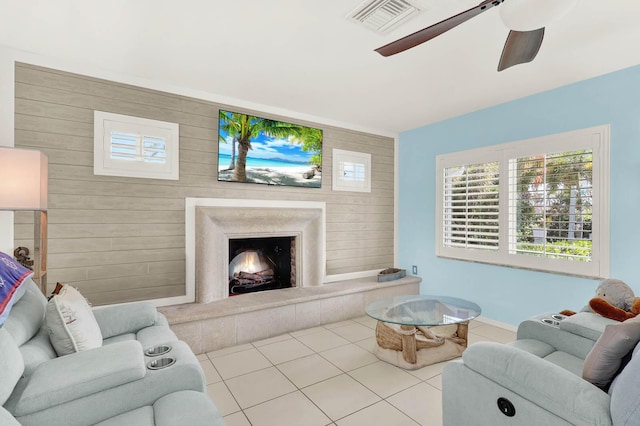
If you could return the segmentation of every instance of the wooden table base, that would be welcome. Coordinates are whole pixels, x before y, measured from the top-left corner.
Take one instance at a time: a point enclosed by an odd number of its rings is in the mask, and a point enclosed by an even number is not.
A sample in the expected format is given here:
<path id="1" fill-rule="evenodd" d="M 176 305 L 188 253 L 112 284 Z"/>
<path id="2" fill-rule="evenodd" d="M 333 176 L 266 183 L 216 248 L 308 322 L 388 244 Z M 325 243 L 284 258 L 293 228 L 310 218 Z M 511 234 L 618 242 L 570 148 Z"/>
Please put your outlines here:
<path id="1" fill-rule="evenodd" d="M 468 322 L 457 324 L 429 327 L 418 327 L 407 325 L 399 325 L 378 321 L 376 329 L 377 348 L 376 355 L 383 360 L 406 369 L 416 369 L 424 366 L 459 357 L 467 346 Z"/>

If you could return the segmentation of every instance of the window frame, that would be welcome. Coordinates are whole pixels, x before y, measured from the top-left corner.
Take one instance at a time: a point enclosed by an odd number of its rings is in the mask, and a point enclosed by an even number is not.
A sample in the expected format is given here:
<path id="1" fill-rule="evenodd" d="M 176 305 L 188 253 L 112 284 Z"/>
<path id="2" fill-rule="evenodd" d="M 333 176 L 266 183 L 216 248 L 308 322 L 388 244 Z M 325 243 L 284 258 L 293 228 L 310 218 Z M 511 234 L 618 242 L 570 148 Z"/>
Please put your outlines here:
<path id="1" fill-rule="evenodd" d="M 371 154 L 367 153 L 350 151 L 334 148 L 332 151 L 332 190 L 338 191 L 371 192 Z M 340 173 L 344 168 L 344 164 L 352 164 L 355 166 L 362 166 L 363 174 L 363 179 L 347 179 Z"/>
<path id="2" fill-rule="evenodd" d="M 610 154 L 610 125 L 603 125 L 594 127 L 469 150 L 438 155 L 436 158 L 435 249 L 437 257 L 447 258 L 584 277 L 595 278 L 607 278 L 609 274 L 610 251 L 609 244 L 610 214 L 609 210 Z M 509 215 L 511 214 L 509 206 L 509 160 L 513 159 L 550 153 L 578 150 L 579 149 L 591 149 L 593 154 L 592 182 L 593 188 L 592 211 L 592 260 L 587 262 L 531 256 L 509 252 Z M 491 251 L 451 247 L 444 247 L 443 196 L 444 171 L 447 167 L 498 161 L 500 173 L 499 180 L 499 225 L 499 250 Z"/>
<path id="3" fill-rule="evenodd" d="M 100 111 L 95 110 L 94 115 L 94 174 L 98 175 L 173 180 L 179 180 L 179 125 L 174 123 Z M 166 160 L 164 164 L 140 161 L 132 161 L 115 159 L 111 158 L 111 131 L 161 138 L 165 141 L 165 150 Z"/>

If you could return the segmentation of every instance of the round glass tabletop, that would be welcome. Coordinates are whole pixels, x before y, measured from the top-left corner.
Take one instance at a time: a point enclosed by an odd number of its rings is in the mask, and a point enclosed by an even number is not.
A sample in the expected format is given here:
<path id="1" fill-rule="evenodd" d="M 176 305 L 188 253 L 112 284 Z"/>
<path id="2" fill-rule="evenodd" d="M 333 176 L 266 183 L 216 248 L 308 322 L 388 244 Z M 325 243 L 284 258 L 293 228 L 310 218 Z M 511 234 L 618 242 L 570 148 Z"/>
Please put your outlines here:
<path id="1" fill-rule="evenodd" d="M 481 309 L 477 304 L 460 298 L 441 296 L 419 295 L 409 295 L 407 296 L 398 296 L 373 302 L 366 307 L 366 313 L 371 317 L 380 321 L 404 325 L 423 326 L 434 326 L 467 322 L 480 315 Z"/>

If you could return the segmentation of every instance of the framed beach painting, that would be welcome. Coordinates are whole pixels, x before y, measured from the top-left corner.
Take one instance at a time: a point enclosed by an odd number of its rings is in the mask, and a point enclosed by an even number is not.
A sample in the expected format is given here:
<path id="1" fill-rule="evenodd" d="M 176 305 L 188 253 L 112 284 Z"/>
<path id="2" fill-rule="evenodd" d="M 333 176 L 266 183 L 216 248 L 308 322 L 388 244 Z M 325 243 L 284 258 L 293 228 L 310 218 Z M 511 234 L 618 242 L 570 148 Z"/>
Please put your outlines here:
<path id="1" fill-rule="evenodd" d="M 320 188 L 322 180 L 322 130 L 301 125 L 224 110 L 220 110 L 218 128 L 218 181 L 226 181 L 303 187 Z"/>

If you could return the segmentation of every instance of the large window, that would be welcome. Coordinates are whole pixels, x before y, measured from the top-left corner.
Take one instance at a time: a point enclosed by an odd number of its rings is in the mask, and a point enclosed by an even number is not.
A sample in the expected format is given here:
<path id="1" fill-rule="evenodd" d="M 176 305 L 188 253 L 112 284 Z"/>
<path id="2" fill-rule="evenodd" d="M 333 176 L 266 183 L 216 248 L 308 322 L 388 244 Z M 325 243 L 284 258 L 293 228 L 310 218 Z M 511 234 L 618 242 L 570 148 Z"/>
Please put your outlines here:
<path id="1" fill-rule="evenodd" d="M 609 270 L 609 203 L 608 192 L 609 172 L 609 126 L 593 128 L 467 151 L 437 156 L 437 193 L 436 252 L 438 256 L 591 277 L 607 277 Z"/>

